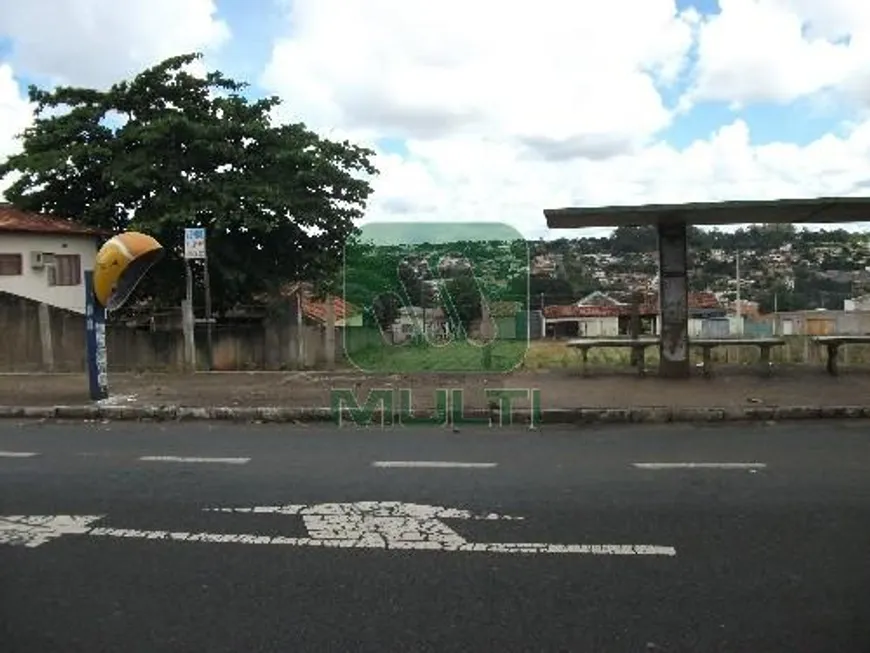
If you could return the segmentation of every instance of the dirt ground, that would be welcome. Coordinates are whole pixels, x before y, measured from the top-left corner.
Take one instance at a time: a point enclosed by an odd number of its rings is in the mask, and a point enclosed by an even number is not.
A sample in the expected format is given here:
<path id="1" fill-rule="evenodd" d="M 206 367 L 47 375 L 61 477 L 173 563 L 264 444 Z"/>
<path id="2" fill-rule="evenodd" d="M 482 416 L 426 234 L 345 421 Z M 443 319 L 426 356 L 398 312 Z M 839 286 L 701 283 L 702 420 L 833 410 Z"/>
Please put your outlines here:
<path id="1" fill-rule="evenodd" d="M 466 407 L 481 408 L 489 405 L 485 393 L 486 388 L 507 388 L 540 389 L 543 408 L 665 406 L 682 407 L 730 407 L 751 403 L 765 405 L 862 405 L 870 401 L 870 372 L 844 371 L 836 379 L 827 375 L 823 367 L 803 366 L 796 369 L 778 369 L 772 378 L 762 378 L 750 369 L 721 370 L 710 381 L 698 376 L 685 380 L 665 380 L 651 376 L 639 378 L 629 373 L 605 372 L 586 379 L 576 373 L 557 370 L 486 375 L 390 375 L 368 376 L 357 373 L 291 372 L 237 372 L 182 374 L 115 374 L 108 377 L 113 402 L 130 405 L 329 407 L 331 390 L 343 388 L 352 390 L 359 401 L 364 401 L 369 390 L 375 388 L 412 389 L 414 408 L 431 408 L 438 388 L 464 388 Z M 0 405 L 68 405 L 89 403 L 86 375 L 0 374 Z M 517 401 L 515 407 L 527 407 L 529 402 Z"/>

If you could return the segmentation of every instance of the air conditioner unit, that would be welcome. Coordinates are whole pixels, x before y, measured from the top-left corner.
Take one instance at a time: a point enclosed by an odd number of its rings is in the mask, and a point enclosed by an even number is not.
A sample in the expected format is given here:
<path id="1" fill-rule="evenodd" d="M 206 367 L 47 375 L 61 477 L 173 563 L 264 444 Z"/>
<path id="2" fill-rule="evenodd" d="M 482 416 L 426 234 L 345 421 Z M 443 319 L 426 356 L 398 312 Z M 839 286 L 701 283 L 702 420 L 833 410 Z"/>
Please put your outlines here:
<path id="1" fill-rule="evenodd" d="M 35 251 L 30 251 L 30 264 L 31 268 L 37 270 L 45 268 L 45 257 L 43 252 Z"/>

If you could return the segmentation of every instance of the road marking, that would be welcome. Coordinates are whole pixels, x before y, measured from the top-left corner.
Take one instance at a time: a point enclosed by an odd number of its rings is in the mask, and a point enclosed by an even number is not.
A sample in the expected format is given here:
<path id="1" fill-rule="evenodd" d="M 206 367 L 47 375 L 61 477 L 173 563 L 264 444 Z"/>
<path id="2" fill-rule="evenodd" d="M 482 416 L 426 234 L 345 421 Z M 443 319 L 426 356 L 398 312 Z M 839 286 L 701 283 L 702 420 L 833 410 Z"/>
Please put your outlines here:
<path id="1" fill-rule="evenodd" d="M 577 554 L 600 555 L 643 555 L 676 556 L 676 549 L 666 546 L 601 544 L 597 545 L 529 543 L 485 543 L 424 541 L 389 541 L 375 535 L 358 539 L 338 538 L 300 538 L 246 534 L 227 534 L 160 531 L 146 531 L 127 529 L 94 528 L 88 534 L 93 536 L 192 542 L 222 543 L 264 544 L 306 547 L 461 552 L 479 552 L 517 554 Z"/>
<path id="2" fill-rule="evenodd" d="M 101 527 L 88 529 L 88 525 L 102 516 L 51 516 L 31 517 L 23 516 L 1 517 L 0 543 L 37 547 L 52 537 L 69 534 L 103 537 L 187 542 L 265 544 L 304 547 L 369 549 L 416 551 L 471 552 L 510 554 L 571 554 L 633 556 L 677 556 L 675 547 L 646 544 L 563 544 L 530 542 L 508 543 L 477 543 L 468 541 L 442 520 L 449 519 L 475 519 L 488 520 L 523 519 L 494 513 L 476 514 L 466 510 L 421 504 L 370 501 L 353 503 L 295 504 L 280 506 L 259 506 L 251 508 L 219 508 L 205 509 L 212 512 L 259 513 L 301 516 L 309 537 L 278 537 L 254 534 L 227 534 Z"/>
<path id="3" fill-rule="evenodd" d="M 633 463 L 634 467 L 642 469 L 662 470 L 663 469 L 757 469 L 766 468 L 766 464 L 757 462 L 739 463 L 734 462 L 732 463 Z"/>
<path id="4" fill-rule="evenodd" d="M 160 456 L 143 456 L 138 459 L 141 461 L 166 462 L 195 463 L 208 463 L 231 464 L 246 464 L 252 459 L 248 458 L 220 458 L 198 457 L 161 456 Z"/>
<path id="5" fill-rule="evenodd" d="M 387 468 L 493 468 L 497 466 L 497 463 L 487 462 L 459 462 L 437 461 L 377 461 L 372 463 L 372 467 Z"/>
<path id="6" fill-rule="evenodd" d="M 24 452 L 4 451 L 0 451 L 0 457 L 15 458 L 25 458 L 37 456 L 38 454 L 34 452 Z"/>
<path id="7" fill-rule="evenodd" d="M 258 506 L 250 508 L 214 508 L 206 510 L 217 512 L 251 513 L 289 515 L 301 515 L 310 538 L 280 538 L 276 541 L 259 540 L 263 542 L 288 545 L 351 548 L 372 548 L 394 550 L 424 550 L 433 551 L 509 553 L 624 555 L 655 555 L 676 556 L 674 547 L 656 545 L 513 543 L 471 543 L 445 523 L 443 519 L 484 520 L 522 520 L 522 517 L 497 514 L 475 514 L 468 510 L 412 503 L 367 501 L 352 503 L 294 504 L 279 506 Z"/>
<path id="8" fill-rule="evenodd" d="M 88 525 L 102 518 L 102 515 L 86 515 L 82 516 L 60 515 L 34 515 L 30 516 L 22 515 L 12 515 L 10 516 L 0 516 L 0 544 L 23 546 L 32 548 L 39 546 L 54 538 L 69 534 L 82 534 L 88 532 Z"/>
<path id="9" fill-rule="evenodd" d="M 303 520 L 309 528 L 319 528 L 319 518 L 337 519 L 341 521 L 351 517 L 358 519 L 373 517 L 383 518 L 396 517 L 408 517 L 414 520 L 445 519 L 520 521 L 525 517 L 493 513 L 477 514 L 467 510 L 419 504 L 386 501 L 382 502 L 372 501 L 349 503 L 294 504 L 270 506 L 205 508 L 205 512 L 214 512 L 295 515 L 303 516 Z"/>

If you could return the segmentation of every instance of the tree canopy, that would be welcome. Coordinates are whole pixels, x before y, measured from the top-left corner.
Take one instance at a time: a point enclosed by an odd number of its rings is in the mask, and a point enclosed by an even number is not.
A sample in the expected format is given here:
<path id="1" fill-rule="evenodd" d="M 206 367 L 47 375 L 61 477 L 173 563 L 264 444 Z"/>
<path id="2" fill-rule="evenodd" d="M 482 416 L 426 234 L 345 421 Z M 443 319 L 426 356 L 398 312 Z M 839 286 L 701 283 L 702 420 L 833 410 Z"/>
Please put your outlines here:
<path id="1" fill-rule="evenodd" d="M 450 303 L 448 313 L 452 318 L 454 329 L 458 327 L 467 334 L 473 322 L 482 317 L 482 305 L 483 297 L 478 282 L 470 271 L 463 271 L 447 281 L 447 293 Z"/>
<path id="2" fill-rule="evenodd" d="M 199 78 L 188 69 L 201 55 L 189 54 L 170 58 L 106 90 L 60 87 L 50 91 L 31 86 L 28 95 L 36 107 L 36 122 L 21 135 L 23 150 L 0 165 L 0 179 L 15 172 L 19 176 L 5 193 L 7 200 L 23 210 L 46 212 L 112 231 L 137 230 L 153 235 L 166 249 L 167 257 L 152 270 L 135 294 L 162 305 L 176 305 L 184 293 L 183 228 L 206 227 L 213 304 L 219 311 L 270 293 L 285 281 L 334 279 L 340 268 L 345 240 L 356 232 L 353 221 L 362 216 L 372 189 L 369 180 L 378 173 L 371 162 L 374 152 L 347 142 L 333 142 L 315 134 L 302 123 L 277 124 L 270 118 L 280 99 L 273 97 L 251 101 L 242 95 L 247 85 L 228 78 L 216 71 Z"/>

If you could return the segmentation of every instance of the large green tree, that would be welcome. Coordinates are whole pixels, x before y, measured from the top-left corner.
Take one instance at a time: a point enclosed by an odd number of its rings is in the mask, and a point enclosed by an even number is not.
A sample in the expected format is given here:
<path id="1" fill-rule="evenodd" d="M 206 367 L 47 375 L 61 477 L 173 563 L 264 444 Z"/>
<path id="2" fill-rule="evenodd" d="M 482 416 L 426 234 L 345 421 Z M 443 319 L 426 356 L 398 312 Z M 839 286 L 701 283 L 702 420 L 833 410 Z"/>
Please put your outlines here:
<path id="1" fill-rule="evenodd" d="M 453 324 L 453 328 L 467 333 L 473 322 L 482 317 L 482 295 L 478 280 L 471 271 L 462 271 L 446 281 L 446 289 L 449 300 L 448 304 L 445 308 L 450 320 Z"/>
<path id="2" fill-rule="evenodd" d="M 206 227 L 213 302 L 218 311 L 269 294 L 286 281 L 335 279 L 341 265 L 344 240 L 355 232 L 354 220 L 362 216 L 372 189 L 368 180 L 378 173 L 371 163 L 372 151 L 352 144 L 327 140 L 300 124 L 275 124 L 270 118 L 279 101 L 275 97 L 252 101 L 242 95 L 246 85 L 212 71 L 202 78 L 190 73 L 188 66 L 201 57 L 198 53 L 171 58 L 107 90 L 61 87 L 49 91 L 30 86 L 29 97 L 36 106 L 36 122 L 21 135 L 23 151 L 0 165 L 0 178 L 16 172 L 19 176 L 5 193 L 8 200 L 21 209 L 46 212 L 114 231 L 140 230 L 156 237 L 167 250 L 167 258 L 156 267 L 137 291 L 138 298 L 165 305 L 178 303 L 184 292 L 183 228 Z"/>

